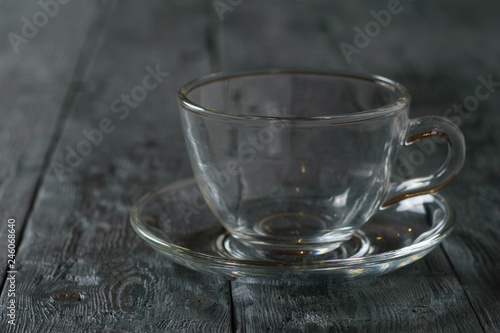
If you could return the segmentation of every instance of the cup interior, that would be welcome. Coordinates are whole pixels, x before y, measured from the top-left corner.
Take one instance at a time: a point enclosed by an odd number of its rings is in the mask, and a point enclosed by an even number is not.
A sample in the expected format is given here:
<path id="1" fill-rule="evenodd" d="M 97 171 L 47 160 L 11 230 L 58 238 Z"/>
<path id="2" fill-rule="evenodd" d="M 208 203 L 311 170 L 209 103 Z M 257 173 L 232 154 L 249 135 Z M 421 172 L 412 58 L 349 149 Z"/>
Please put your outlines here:
<path id="1" fill-rule="evenodd" d="M 230 251 L 250 254 L 255 249 L 258 257 L 275 258 L 283 256 L 321 255 L 330 252 L 352 237 L 355 233 L 374 213 L 382 202 L 390 183 L 390 167 L 405 132 L 409 95 L 404 87 L 388 79 L 376 76 L 320 72 L 294 71 L 269 71 L 227 75 L 215 74 L 193 81 L 182 88 L 179 97 L 183 127 L 194 173 L 205 201 L 230 234 L 244 246 Z"/>

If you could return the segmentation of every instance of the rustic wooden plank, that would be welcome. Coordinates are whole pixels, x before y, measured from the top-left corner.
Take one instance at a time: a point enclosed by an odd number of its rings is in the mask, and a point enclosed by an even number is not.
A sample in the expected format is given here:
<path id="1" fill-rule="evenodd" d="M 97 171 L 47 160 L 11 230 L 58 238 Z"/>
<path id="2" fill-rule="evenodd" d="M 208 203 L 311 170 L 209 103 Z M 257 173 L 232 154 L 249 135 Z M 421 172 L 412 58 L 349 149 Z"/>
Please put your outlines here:
<path id="1" fill-rule="evenodd" d="M 453 28 L 434 24 L 429 19 L 428 15 L 430 4 L 426 1 L 400 1 L 395 13 L 383 19 L 385 27 L 379 24 L 379 28 L 373 36 L 366 35 L 367 29 L 372 29 L 378 22 L 375 17 L 388 14 L 390 1 L 362 2 L 357 0 L 351 12 L 344 14 L 336 8 L 325 9 L 320 13 L 325 23 L 325 30 L 330 39 L 332 47 L 341 50 L 344 42 L 356 48 L 356 52 L 342 52 L 342 60 L 349 70 L 386 76 L 404 84 L 412 93 L 412 106 L 411 113 L 413 117 L 432 114 L 442 114 L 446 109 L 450 100 L 455 100 L 469 78 L 466 70 L 457 72 L 456 68 L 461 67 L 464 60 L 463 54 L 449 38 L 449 33 L 453 34 Z"/>
<path id="2" fill-rule="evenodd" d="M 455 332 L 479 332 L 481 328 L 463 293 L 456 293 L 461 288 L 449 266 L 442 251 L 435 251 L 424 260 L 415 263 L 388 276 L 345 283 L 324 283 L 313 286 L 292 286 L 282 287 L 240 284 L 233 283 L 233 300 L 235 312 L 235 326 L 242 332 L 298 332 L 303 331 L 326 332 Z"/>
<path id="3" fill-rule="evenodd" d="M 473 309 L 485 332 L 500 331 L 500 291 L 498 282 L 500 278 L 500 262 L 496 255 L 500 250 L 498 242 L 500 238 L 500 174 L 499 170 L 500 160 L 498 152 L 500 146 L 499 125 L 500 90 L 494 87 L 490 95 L 481 101 L 474 112 L 453 113 L 454 119 L 459 124 L 466 138 L 468 157 L 463 170 L 453 186 L 444 192 L 456 206 L 458 219 L 456 231 L 443 246 Z M 480 6 L 463 1 L 455 10 L 449 10 L 445 3 L 428 1 L 420 4 L 419 10 L 426 15 L 428 23 L 436 28 L 447 40 L 447 58 L 452 58 L 452 64 L 456 64 L 454 70 L 459 78 L 456 98 L 449 100 L 442 114 L 455 103 L 464 105 L 467 96 L 475 96 L 477 87 L 481 85 L 478 76 L 486 78 L 491 74 L 494 82 L 500 81 L 500 74 L 498 70 L 500 47 L 496 33 L 500 28 L 500 22 L 489 17 L 500 9 L 500 3 L 486 1 Z"/>
<path id="4" fill-rule="evenodd" d="M 127 1 L 119 3 L 100 45 L 97 40 L 99 29 L 91 33 L 85 49 L 80 72 L 89 70 L 51 162 L 65 163 L 67 145 L 74 148 L 85 138 L 81 131 L 97 128 L 102 118 L 112 119 L 115 129 L 60 180 L 51 168 L 44 179 L 19 252 L 19 313 L 24 319 L 13 331 L 108 331 L 229 330 L 231 326 L 229 297 L 226 283 L 171 264 L 151 250 L 131 232 L 127 219 L 129 207 L 144 191 L 190 174 L 180 134 L 174 94 L 179 84 L 209 71 L 204 43 L 204 9 L 211 15 L 207 44 L 213 53 L 211 62 L 214 69 L 234 70 L 259 67 L 304 66 L 356 69 L 384 74 L 404 82 L 415 93 L 417 114 L 440 113 L 475 90 L 477 74 L 488 74 L 496 60 L 491 56 L 481 66 L 482 54 L 488 51 L 488 44 L 464 57 L 459 51 L 467 46 L 457 46 L 461 39 L 451 40 L 445 35 L 453 31 L 450 21 L 438 22 L 443 13 L 430 17 L 425 3 L 403 13 L 361 54 L 357 63 L 346 65 L 336 46 L 342 35 L 354 25 L 366 23 L 371 9 L 366 4 L 352 11 L 315 0 L 312 5 L 297 1 L 287 13 L 284 6 L 245 1 L 220 21 L 210 2 L 194 7 L 190 4 L 151 2 L 147 7 Z M 235 328 L 240 331 L 300 331 L 305 329 L 323 331 L 499 331 L 499 293 L 497 285 L 500 267 L 497 260 L 499 231 L 498 158 L 498 94 L 462 123 L 469 146 L 469 158 L 463 173 L 446 193 L 458 208 L 458 230 L 444 245 L 445 252 L 439 249 L 424 260 L 386 277 L 354 283 L 320 286 L 316 288 L 268 287 L 235 283 L 231 285 Z M 146 73 L 145 67 L 158 65 L 171 75 L 123 120 L 109 110 L 113 100 L 139 84 Z M 471 34 L 488 43 L 488 37 L 476 35 L 493 28 L 486 26 Z M 40 83 L 53 76 L 37 70 Z M 24 89 L 24 82 L 12 73 L 9 77 Z M 91 52 L 97 44 L 101 47 L 93 62 Z M 385 1 L 372 5 L 376 9 L 383 8 Z M 481 16 L 476 11 L 472 17 L 486 17 L 488 9 Z M 462 66 L 472 58 L 474 65 Z M 394 47 L 408 44 L 409 49 Z M 407 43 L 410 31 L 412 43 Z M 5 304 L 5 292 L 0 303 Z"/>
<path id="5" fill-rule="evenodd" d="M 347 66 L 340 51 L 336 46 L 332 47 L 331 35 L 326 30 L 328 26 L 320 12 L 328 5 L 321 1 L 308 2 L 302 1 L 275 1 L 271 3 L 263 1 L 243 1 L 239 6 L 231 6 L 226 10 L 221 9 L 217 10 L 215 5 L 209 7 L 210 17 L 211 46 L 214 71 L 238 71 L 256 69 L 283 68 L 311 68 L 334 69 L 346 69 Z M 352 16 L 338 14 L 341 20 Z M 338 12 L 344 12 L 350 9 L 339 7 Z"/>
<path id="6" fill-rule="evenodd" d="M 455 28 L 447 23 L 439 25 L 433 17 L 427 18 L 424 5 L 401 1 L 401 12 L 392 16 L 390 25 L 384 28 L 348 62 L 339 46 L 344 41 L 354 45 L 355 27 L 364 29 L 367 23 L 374 20 L 371 12 L 387 9 L 387 1 L 357 3 L 348 9 L 336 3 L 317 2 L 267 3 L 254 1 L 250 4 L 245 2 L 225 14 L 223 22 L 216 15 L 212 20 L 214 35 L 215 67 L 225 70 L 260 67 L 309 67 L 316 64 L 323 69 L 344 69 L 381 74 L 403 82 L 415 96 L 412 111 L 412 117 L 428 114 L 443 114 L 471 85 L 480 66 L 470 67 L 458 72 L 455 68 L 471 57 L 471 53 L 465 53 L 447 37 Z M 371 331 L 481 331 L 484 326 L 481 316 L 477 317 L 469 299 L 470 295 L 461 283 L 448 259 L 448 254 L 439 248 L 426 259 L 399 272 L 373 281 L 296 289 L 254 286 L 232 282 L 232 291 L 236 329 L 243 331 L 299 331 L 303 330 L 336 331 L 354 330 Z M 315 52 L 314 41 L 320 41 L 320 51 Z M 462 185 L 455 183 L 449 191 L 454 192 Z"/>
<path id="7" fill-rule="evenodd" d="M 499 177 L 489 174 L 491 184 L 479 183 L 473 183 L 467 186 L 465 179 L 477 179 L 477 172 L 484 173 L 485 169 L 475 170 L 471 168 L 470 172 L 464 171 L 464 180 L 460 181 L 464 189 L 457 193 L 449 193 L 455 202 L 462 204 L 457 206 L 457 214 L 461 217 L 461 221 L 454 235 L 443 245 L 474 310 L 479 319 L 482 326 L 486 332 L 495 332 L 500 330 L 500 291 L 498 282 L 500 278 L 500 262 L 497 257 L 500 247 L 497 242 L 500 237 L 500 196 L 498 192 Z M 498 145 L 494 148 L 498 152 Z"/>
<path id="8" fill-rule="evenodd" d="M 229 289 L 226 281 L 203 275 L 173 264 L 147 246 L 131 229 L 128 216 L 132 204 L 148 190 L 156 189 L 174 180 L 191 174 L 181 135 L 175 95 L 180 85 L 193 78 L 209 72 L 205 46 L 206 32 L 205 8 L 201 2 L 194 6 L 181 1 L 148 1 L 147 5 L 133 1 L 116 1 L 113 7 L 99 2 L 99 14 L 92 24 L 99 26 L 109 13 L 109 20 L 102 38 L 99 31 L 90 30 L 85 48 L 100 47 L 94 57 L 87 56 L 82 65 L 88 74 L 65 126 L 51 162 L 49 171 L 44 178 L 18 255 L 17 295 L 19 322 L 16 331 L 128 331 L 229 331 L 231 323 Z M 124 93 L 130 94 L 133 88 L 142 85 L 144 77 L 157 69 L 170 74 L 158 76 L 158 85 L 127 111 L 112 112 L 111 104 Z M 100 129 L 102 137 L 95 133 L 89 156 L 69 157 L 71 149 L 78 150 L 91 141 L 83 132 L 98 133 L 94 129 Z M 69 168 L 56 174 L 56 162 Z M 103 119 L 109 119 L 108 125 L 102 125 Z"/>
<path id="9" fill-rule="evenodd" d="M 0 28 L 2 32 L 2 37 L 0 41 L 0 54 L 2 61 L 0 65 L 2 94 L 22 91 L 27 94 L 36 92 L 40 90 L 46 91 L 55 86 L 66 88 L 72 78 L 77 60 L 87 31 L 89 20 L 93 12 L 94 4 L 93 0 L 85 4 L 72 1 L 56 6 L 52 0 L 40 1 L 35 0 L 20 2 L 12 0 L 1 0 L 0 5 L 2 9 L 0 15 Z"/>
<path id="10" fill-rule="evenodd" d="M 495 255 L 500 249 L 497 241 L 500 237 L 499 212 L 500 201 L 499 196 L 498 149 L 499 145 L 498 108 L 500 104 L 500 95 L 496 89 L 487 100 L 481 102 L 476 112 L 452 113 L 453 119 L 459 123 L 466 137 L 468 158 L 461 174 L 450 189 L 444 191 L 445 195 L 453 202 L 457 210 L 457 230 L 443 246 L 469 302 L 483 329 L 488 332 L 500 330 L 500 293 L 497 282 L 500 278 L 500 269 L 499 262 Z M 446 110 L 451 108 L 455 103 L 462 104 L 467 96 L 473 96 L 479 84 L 478 76 L 487 77 L 492 74 L 495 81 L 499 81 L 500 75 L 497 69 L 499 49 L 494 33 L 500 28 L 496 21 L 479 19 L 487 17 L 497 3 L 486 6 L 473 6 L 469 4 L 456 11 L 450 11 L 423 3 L 426 13 L 433 13 L 426 22 L 440 28 L 444 24 L 449 27 L 441 33 L 447 37 L 447 52 L 452 58 L 451 64 L 456 66 L 445 68 L 445 72 L 455 71 L 455 80 L 454 87 L 456 98 L 448 96 L 441 105 L 433 113 L 445 115 Z M 464 20 L 490 23 L 477 25 L 463 24 Z M 466 18 L 457 19 L 460 13 L 468 13 Z"/>
<path id="11" fill-rule="evenodd" d="M 0 162 L 1 167 L 0 186 L 0 252 L 1 268 L 7 265 L 7 219 L 14 218 L 16 222 L 17 242 L 21 241 L 23 228 L 44 164 L 46 155 L 51 149 L 51 144 L 57 136 L 59 122 L 65 117 L 61 112 L 65 103 L 69 102 L 74 91 L 71 81 L 87 29 L 89 18 L 92 14 L 94 5 L 92 2 L 78 3 L 67 3 L 56 12 L 57 7 L 53 7 L 53 16 L 44 26 L 37 28 L 37 33 L 19 45 L 11 43 L 10 38 L 24 38 L 22 31 L 24 25 L 23 16 L 32 21 L 34 15 L 38 17 L 42 9 L 36 2 L 2 1 L 1 6 L 0 30 L 2 34 L 0 45 L 0 112 L 2 119 L 0 126 Z M 5 270 L 1 269 L 0 279 L 3 283 Z"/>

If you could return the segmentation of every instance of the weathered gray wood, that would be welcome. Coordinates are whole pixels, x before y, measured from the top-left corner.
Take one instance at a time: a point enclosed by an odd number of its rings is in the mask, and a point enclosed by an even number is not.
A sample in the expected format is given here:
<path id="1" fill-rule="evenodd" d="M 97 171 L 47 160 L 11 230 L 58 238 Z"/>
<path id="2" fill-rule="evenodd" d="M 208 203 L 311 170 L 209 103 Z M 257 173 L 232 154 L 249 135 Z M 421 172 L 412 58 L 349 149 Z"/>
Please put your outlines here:
<path id="1" fill-rule="evenodd" d="M 459 122 L 467 142 L 467 161 L 461 174 L 456 181 L 445 193 L 455 205 L 458 218 L 456 231 L 443 246 L 474 311 L 485 332 L 500 332 L 500 262 L 498 258 L 500 233 L 500 158 L 498 153 L 500 149 L 500 117 L 498 111 L 500 104 L 500 90 L 497 86 L 487 99 L 481 100 L 476 111 L 464 113 L 458 117 L 455 112 L 454 119 Z M 474 96 L 479 85 L 478 76 L 486 78 L 491 74 L 495 83 L 500 81 L 499 61 L 500 45 L 494 32 L 500 30 L 500 22 L 491 18 L 491 13 L 500 11 L 500 4 L 496 2 L 486 2 L 481 6 L 467 2 L 462 2 L 459 7 L 451 11 L 445 4 L 429 2 L 421 5 L 420 9 L 429 23 L 445 38 L 447 51 L 445 59 L 455 66 L 446 70 L 455 72 L 457 97 L 449 100 L 440 113 L 442 114 L 455 103 L 463 105 L 467 96 Z"/>
<path id="2" fill-rule="evenodd" d="M 264 1 L 244 1 L 238 6 L 232 7 L 233 11 L 228 10 L 219 15 L 213 5 L 208 9 L 211 16 L 210 24 L 212 55 L 214 71 L 238 71 L 254 69 L 297 68 L 347 69 L 348 67 L 337 45 L 332 45 L 332 37 L 329 31 L 325 31 L 329 23 L 324 19 L 322 10 L 328 5 L 322 1 L 275 1 L 271 3 Z M 338 7 L 339 19 L 347 18 L 348 8 Z"/>
<path id="3" fill-rule="evenodd" d="M 203 5 L 186 4 L 182 1 L 149 1 L 147 5 L 133 1 L 119 1 L 111 4 L 100 2 L 97 15 L 92 21 L 92 27 L 102 27 L 107 20 L 106 29 L 91 29 L 82 54 L 86 58 L 80 63 L 87 75 L 63 130 L 48 171 L 41 184 L 18 256 L 19 264 L 17 278 L 18 326 L 10 331 L 28 332 L 47 331 L 69 332 L 136 331 L 229 331 L 231 323 L 228 283 L 174 265 L 147 246 L 131 229 L 128 216 L 132 204 L 147 191 L 158 188 L 180 177 L 185 177 L 191 173 L 181 138 L 176 103 L 176 92 L 181 84 L 208 71 L 205 52 L 206 24 Z M 142 83 L 149 67 L 170 73 L 168 77 L 160 77 L 161 83 L 123 119 L 118 118 L 124 113 L 112 113 L 112 102 Z M 59 178 L 53 167 L 55 162 L 67 165 L 67 147 L 77 150 L 85 138 L 81 131 L 97 129 L 105 118 L 111 119 L 113 127 L 91 151 Z M 6 328 L 6 318 L 2 317 L 0 324 Z M 94 56 L 89 50 L 97 50 Z"/>
<path id="4" fill-rule="evenodd" d="M 388 276 L 354 282 L 336 284 L 324 283 L 315 287 L 305 286 L 278 287 L 238 284 L 233 284 L 233 298 L 236 326 L 243 332 L 299 332 L 303 331 L 320 332 L 349 332 L 353 331 L 372 332 L 477 332 L 482 330 L 464 294 L 456 292 L 461 288 L 445 258 L 442 251 L 435 251 L 424 260 L 411 265 Z"/>
<path id="5" fill-rule="evenodd" d="M 457 206 L 457 230 L 443 245 L 423 260 L 390 275 L 371 280 L 342 284 L 326 284 L 313 287 L 275 287 L 229 283 L 176 266 L 150 249 L 129 227 L 128 216 L 131 205 L 145 192 L 191 174 L 180 131 L 174 94 L 182 83 L 211 71 L 277 67 L 306 67 L 363 71 L 385 75 L 407 84 L 414 96 L 411 115 L 440 114 L 476 91 L 477 76 L 493 74 L 496 81 L 500 81 L 497 34 L 500 23 L 492 18 L 499 4 L 413 2 L 401 1 L 404 10 L 348 63 L 338 46 L 341 41 L 353 43 L 355 25 L 362 28 L 373 18 L 369 12 L 387 8 L 387 1 L 357 2 L 349 7 L 327 1 L 243 1 L 220 20 L 211 2 L 150 1 L 146 4 L 130 1 L 69 2 L 27 45 L 20 45 L 19 55 L 12 54 L 7 38 L 1 40 L 1 136 L 0 236 L 5 237 L 4 221 L 12 215 L 21 222 L 30 214 L 18 254 L 17 299 L 18 326 L 9 328 L 3 315 L 0 320 L 0 328 L 16 332 L 56 331 L 61 332 L 86 331 L 326 331 L 471 332 L 500 330 L 500 267 L 498 259 L 500 232 L 499 113 L 500 93 L 496 91 L 462 122 L 468 145 L 468 159 L 462 174 L 444 193 Z M 122 120 L 111 109 L 112 102 L 142 83 L 148 65 L 170 74 Z M 66 165 L 67 147 L 74 149 L 85 139 L 82 130 L 94 130 L 105 117 L 115 126 L 89 154 L 59 178 L 54 171 L 55 161 Z M 20 29 L 21 17 L 37 11 L 36 1 L 29 4 L 2 2 L 0 32 Z M 27 211 L 45 158 L 50 158 L 31 212 Z M 82 51 L 80 46 L 88 24 L 91 28 Z M 3 309 L 7 298 L 3 289 L 0 301 Z M 54 132 L 54 155 L 48 144 Z M 97 3 L 97 11 L 91 20 L 90 9 Z M 79 52 L 82 58 L 77 69 L 73 70 Z M 56 131 L 58 118 L 63 119 L 60 132 Z M 6 250 L 2 239 L 0 253 Z"/>
<path id="6" fill-rule="evenodd" d="M 469 124 L 464 119 L 463 129 L 468 140 L 468 151 L 469 157 L 462 173 L 458 179 L 453 191 L 447 191 L 448 196 L 455 204 L 459 221 L 456 231 L 444 245 L 445 249 L 474 310 L 486 332 L 495 332 L 500 331 L 500 268 L 500 260 L 498 256 L 500 249 L 499 241 L 500 237 L 500 171 L 499 167 L 500 163 L 498 134 L 500 129 L 499 125 L 498 107 L 500 107 L 500 90 L 480 110 L 488 120 L 486 123 L 479 121 L 473 125 Z M 483 133 L 476 135 L 480 127 Z M 495 76 L 500 80 L 500 75 Z"/>
<path id="7" fill-rule="evenodd" d="M 21 241 L 23 228 L 38 181 L 47 155 L 51 150 L 50 142 L 57 136 L 58 122 L 62 120 L 61 113 L 64 103 L 69 101 L 73 93 L 73 87 L 70 83 L 94 6 L 93 2 L 77 3 L 68 3 L 42 27 L 38 28 L 38 33 L 26 42 L 14 47 L 9 38 L 11 32 L 22 37 L 23 17 L 32 20 L 33 15 L 42 10 L 36 2 L 3 1 L 0 5 L 0 29 L 2 37 L 0 41 L 0 113 L 2 121 L 0 125 L 0 162 L 1 168 L 0 187 L 0 265 L 3 269 L 7 263 L 7 219 L 12 218 L 16 219 L 17 242 Z M 0 280 L 3 281 L 5 270 L 1 269 Z"/>

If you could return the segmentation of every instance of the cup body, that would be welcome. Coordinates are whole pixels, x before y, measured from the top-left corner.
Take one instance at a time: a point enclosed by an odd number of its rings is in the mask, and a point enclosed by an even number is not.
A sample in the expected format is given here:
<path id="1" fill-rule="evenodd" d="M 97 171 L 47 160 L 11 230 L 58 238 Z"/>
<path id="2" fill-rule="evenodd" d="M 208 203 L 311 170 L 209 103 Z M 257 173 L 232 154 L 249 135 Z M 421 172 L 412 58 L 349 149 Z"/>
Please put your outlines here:
<path id="1" fill-rule="evenodd" d="M 280 71 L 270 71 L 229 75 L 213 75 L 190 83 L 181 90 L 179 101 L 186 142 L 195 177 L 206 201 L 217 218 L 234 237 L 250 246 L 322 253 L 327 252 L 352 236 L 382 205 L 390 187 L 391 169 L 397 154 L 406 137 L 410 96 L 404 87 L 385 78 L 338 73 Z"/>

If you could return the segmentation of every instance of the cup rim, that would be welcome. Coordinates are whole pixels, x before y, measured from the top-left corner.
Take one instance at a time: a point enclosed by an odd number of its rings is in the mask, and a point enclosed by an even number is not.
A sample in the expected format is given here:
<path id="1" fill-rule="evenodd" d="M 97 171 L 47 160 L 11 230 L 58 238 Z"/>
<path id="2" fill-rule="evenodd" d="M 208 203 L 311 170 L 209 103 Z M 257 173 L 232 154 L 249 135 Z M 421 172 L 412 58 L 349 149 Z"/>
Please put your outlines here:
<path id="1" fill-rule="evenodd" d="M 227 118 L 238 120 L 268 120 L 291 121 L 313 121 L 346 122 L 366 120 L 388 116 L 403 109 L 411 100 L 411 96 L 407 88 L 400 83 L 382 76 L 370 74 L 362 74 L 345 71 L 294 70 L 292 69 L 269 69 L 271 70 L 250 71 L 230 73 L 219 72 L 210 74 L 191 81 L 183 86 L 178 92 L 177 97 L 180 104 L 185 108 L 190 111 L 204 115 Z M 239 114 L 218 110 L 200 105 L 194 102 L 188 98 L 188 94 L 194 90 L 206 84 L 229 79 L 248 76 L 263 76 L 265 75 L 316 75 L 340 77 L 372 82 L 399 95 L 397 100 L 389 104 L 376 108 L 347 114 L 339 114 L 324 116 L 302 117 L 271 116 Z"/>

